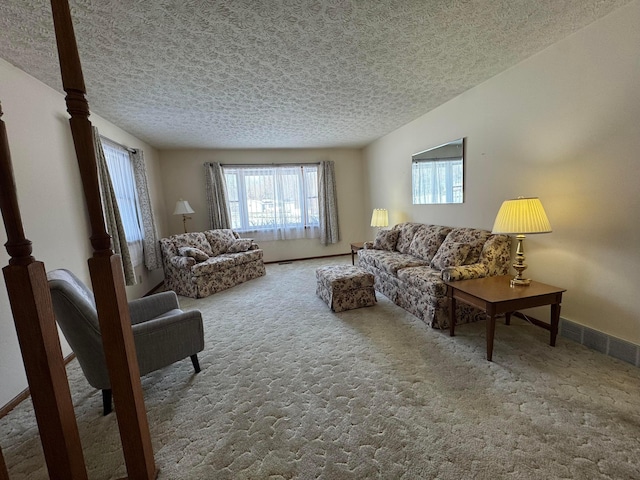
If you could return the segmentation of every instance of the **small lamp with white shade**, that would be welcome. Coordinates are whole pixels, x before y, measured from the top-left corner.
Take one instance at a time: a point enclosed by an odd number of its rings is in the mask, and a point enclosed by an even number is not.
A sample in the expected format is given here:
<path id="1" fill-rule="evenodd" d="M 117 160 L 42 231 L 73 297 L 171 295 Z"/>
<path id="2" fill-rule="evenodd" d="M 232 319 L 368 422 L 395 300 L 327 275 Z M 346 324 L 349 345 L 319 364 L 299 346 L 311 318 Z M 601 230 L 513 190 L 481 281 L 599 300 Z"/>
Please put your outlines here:
<path id="1" fill-rule="evenodd" d="M 388 218 L 388 211 L 385 209 L 381 209 L 375 208 L 373 211 L 371 219 L 371 226 L 381 229 L 389 225 Z"/>
<path id="2" fill-rule="evenodd" d="M 186 220 L 192 218 L 187 215 L 195 213 L 188 201 L 181 199 L 177 201 L 175 209 L 173 213 L 175 215 L 183 215 L 183 221 L 184 233 L 187 233 L 186 224 Z"/>

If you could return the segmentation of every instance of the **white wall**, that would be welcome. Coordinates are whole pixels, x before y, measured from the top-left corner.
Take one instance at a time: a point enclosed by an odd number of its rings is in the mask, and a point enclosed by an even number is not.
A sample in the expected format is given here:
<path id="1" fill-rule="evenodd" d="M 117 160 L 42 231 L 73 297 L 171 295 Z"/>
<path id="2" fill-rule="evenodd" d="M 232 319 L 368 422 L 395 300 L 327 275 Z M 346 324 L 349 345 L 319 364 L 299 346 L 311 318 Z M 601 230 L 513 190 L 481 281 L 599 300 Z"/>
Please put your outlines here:
<path id="1" fill-rule="evenodd" d="M 529 268 L 525 273 L 534 279 L 567 288 L 562 307 L 562 317 L 640 345 L 640 252 L 637 247 L 640 236 L 640 157 L 640 2 L 636 1 L 624 7 L 368 146 L 364 152 L 368 181 L 368 208 L 382 205 L 390 209 L 390 223 L 410 220 L 436 224 L 491 228 L 502 200 L 519 196 L 540 196 L 553 228 L 553 233 L 528 237 L 525 246 Z M 412 205 L 410 195 L 410 154 L 460 137 L 467 138 L 465 189 L 465 203 L 461 205 Z"/>
<path id="2" fill-rule="evenodd" d="M 43 262 L 47 270 L 64 267 L 73 271 L 83 280 L 90 284 L 87 261 L 92 252 L 89 240 L 90 233 L 79 173 L 64 100 L 64 96 L 0 59 L 0 96 L 10 147 L 25 235 L 33 244 L 33 256 Z M 4 405 L 26 388 L 27 384 L 3 276 L 0 280 L 0 406 Z M 158 154 L 154 149 L 96 115 L 92 115 L 90 119 L 104 135 L 114 140 L 143 150 L 146 158 L 150 193 L 155 211 L 165 211 L 158 168 Z M 127 295 L 131 298 L 139 297 L 161 282 L 163 277 L 161 268 L 148 275 L 143 266 L 139 271 L 143 279 L 142 284 L 127 288 Z M 0 265 L 7 266 L 9 259 L 5 248 L 0 248 Z M 164 215 L 157 215 L 160 232 L 166 231 Z M 6 241 L 6 232 L 3 224 L 0 228 L 0 240 L 3 245 Z M 70 353 L 69 347 L 61 336 L 64 355 Z"/>
<path id="3" fill-rule="evenodd" d="M 176 201 L 182 198 L 188 201 L 196 213 L 187 222 L 187 231 L 201 231 L 209 229 L 205 185 L 204 162 L 216 162 L 224 164 L 308 163 L 332 159 L 335 163 L 341 242 L 323 247 L 317 239 L 310 239 L 283 241 L 259 242 L 264 251 L 264 258 L 266 262 L 350 253 L 350 243 L 366 240 L 365 235 L 369 233 L 365 226 L 372 213 L 361 203 L 364 196 L 363 162 L 360 150 L 350 149 L 294 149 L 292 150 L 176 150 L 160 152 L 160 160 L 167 211 L 167 220 L 172 234 L 183 232 L 182 216 L 172 216 Z"/>

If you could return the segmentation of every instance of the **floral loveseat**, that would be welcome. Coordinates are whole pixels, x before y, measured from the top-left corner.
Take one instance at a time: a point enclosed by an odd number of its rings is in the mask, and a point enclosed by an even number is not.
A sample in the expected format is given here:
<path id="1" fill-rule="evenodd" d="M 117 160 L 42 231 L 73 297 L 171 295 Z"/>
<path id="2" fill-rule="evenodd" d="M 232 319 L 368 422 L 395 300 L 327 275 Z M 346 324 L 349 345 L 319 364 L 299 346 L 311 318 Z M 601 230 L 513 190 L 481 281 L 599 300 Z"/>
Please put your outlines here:
<path id="1" fill-rule="evenodd" d="M 451 281 L 507 274 L 510 267 L 511 239 L 508 235 L 493 234 L 485 230 L 469 228 L 456 228 L 416 223 L 403 223 L 378 233 L 374 242 L 365 242 L 365 249 L 358 251 L 358 265 L 374 275 L 376 289 L 398 305 L 415 315 L 434 328 L 448 328 L 450 315 L 445 281 Z M 456 314 L 456 323 L 466 323 L 486 318 L 480 310 L 458 302 Z"/>
<path id="2" fill-rule="evenodd" d="M 177 294 L 194 298 L 202 298 L 217 292 L 266 274 L 263 258 L 263 251 L 250 239 L 243 239 L 231 229 L 217 229 L 206 231 L 174 235 L 160 240 L 166 288 L 174 290 Z"/>

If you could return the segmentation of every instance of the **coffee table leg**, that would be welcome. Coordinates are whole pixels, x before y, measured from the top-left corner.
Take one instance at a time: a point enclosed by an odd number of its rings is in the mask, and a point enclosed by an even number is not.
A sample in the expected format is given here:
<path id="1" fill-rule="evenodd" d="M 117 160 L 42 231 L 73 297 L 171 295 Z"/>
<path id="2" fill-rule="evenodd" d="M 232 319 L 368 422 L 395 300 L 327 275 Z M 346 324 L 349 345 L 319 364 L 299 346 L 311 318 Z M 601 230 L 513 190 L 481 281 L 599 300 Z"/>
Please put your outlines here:
<path id="1" fill-rule="evenodd" d="M 486 328 L 487 355 L 487 360 L 492 361 L 493 344 L 495 331 L 495 315 L 489 315 L 488 318 Z"/>
<path id="2" fill-rule="evenodd" d="M 560 304 L 551 304 L 551 317 L 550 340 L 550 346 L 556 346 L 556 339 L 558 331 L 559 322 L 560 314 L 560 308 L 561 310 Z"/>

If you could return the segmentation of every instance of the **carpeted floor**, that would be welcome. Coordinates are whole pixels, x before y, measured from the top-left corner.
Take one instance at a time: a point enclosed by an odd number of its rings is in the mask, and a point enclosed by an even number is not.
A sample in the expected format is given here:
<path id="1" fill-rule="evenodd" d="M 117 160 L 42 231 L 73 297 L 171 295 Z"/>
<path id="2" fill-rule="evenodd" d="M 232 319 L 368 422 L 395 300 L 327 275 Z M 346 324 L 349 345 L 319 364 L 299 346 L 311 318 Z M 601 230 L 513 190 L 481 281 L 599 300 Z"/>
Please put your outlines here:
<path id="1" fill-rule="evenodd" d="M 557 479 L 640 479 L 640 370 L 559 337 L 556 349 L 548 346 L 548 332 L 515 318 L 511 326 L 497 325 L 493 363 L 485 361 L 484 322 L 459 327 L 454 338 L 428 327 L 378 293 L 377 306 L 333 314 L 315 294 L 315 268 L 323 264 L 350 263 L 349 256 L 268 266 L 266 276 L 200 300 L 180 298 L 183 309 L 200 308 L 205 320 L 205 350 L 199 355 L 203 372 L 194 376 L 189 359 L 142 378 L 159 479 L 364 479 Z M 101 394 L 88 386 L 75 360 L 67 366 L 90 479 L 113 479 L 126 476 L 115 416 L 101 417 Z M 0 442 L 13 480 L 47 478 L 30 401 L 24 402 L 0 421 Z"/>

